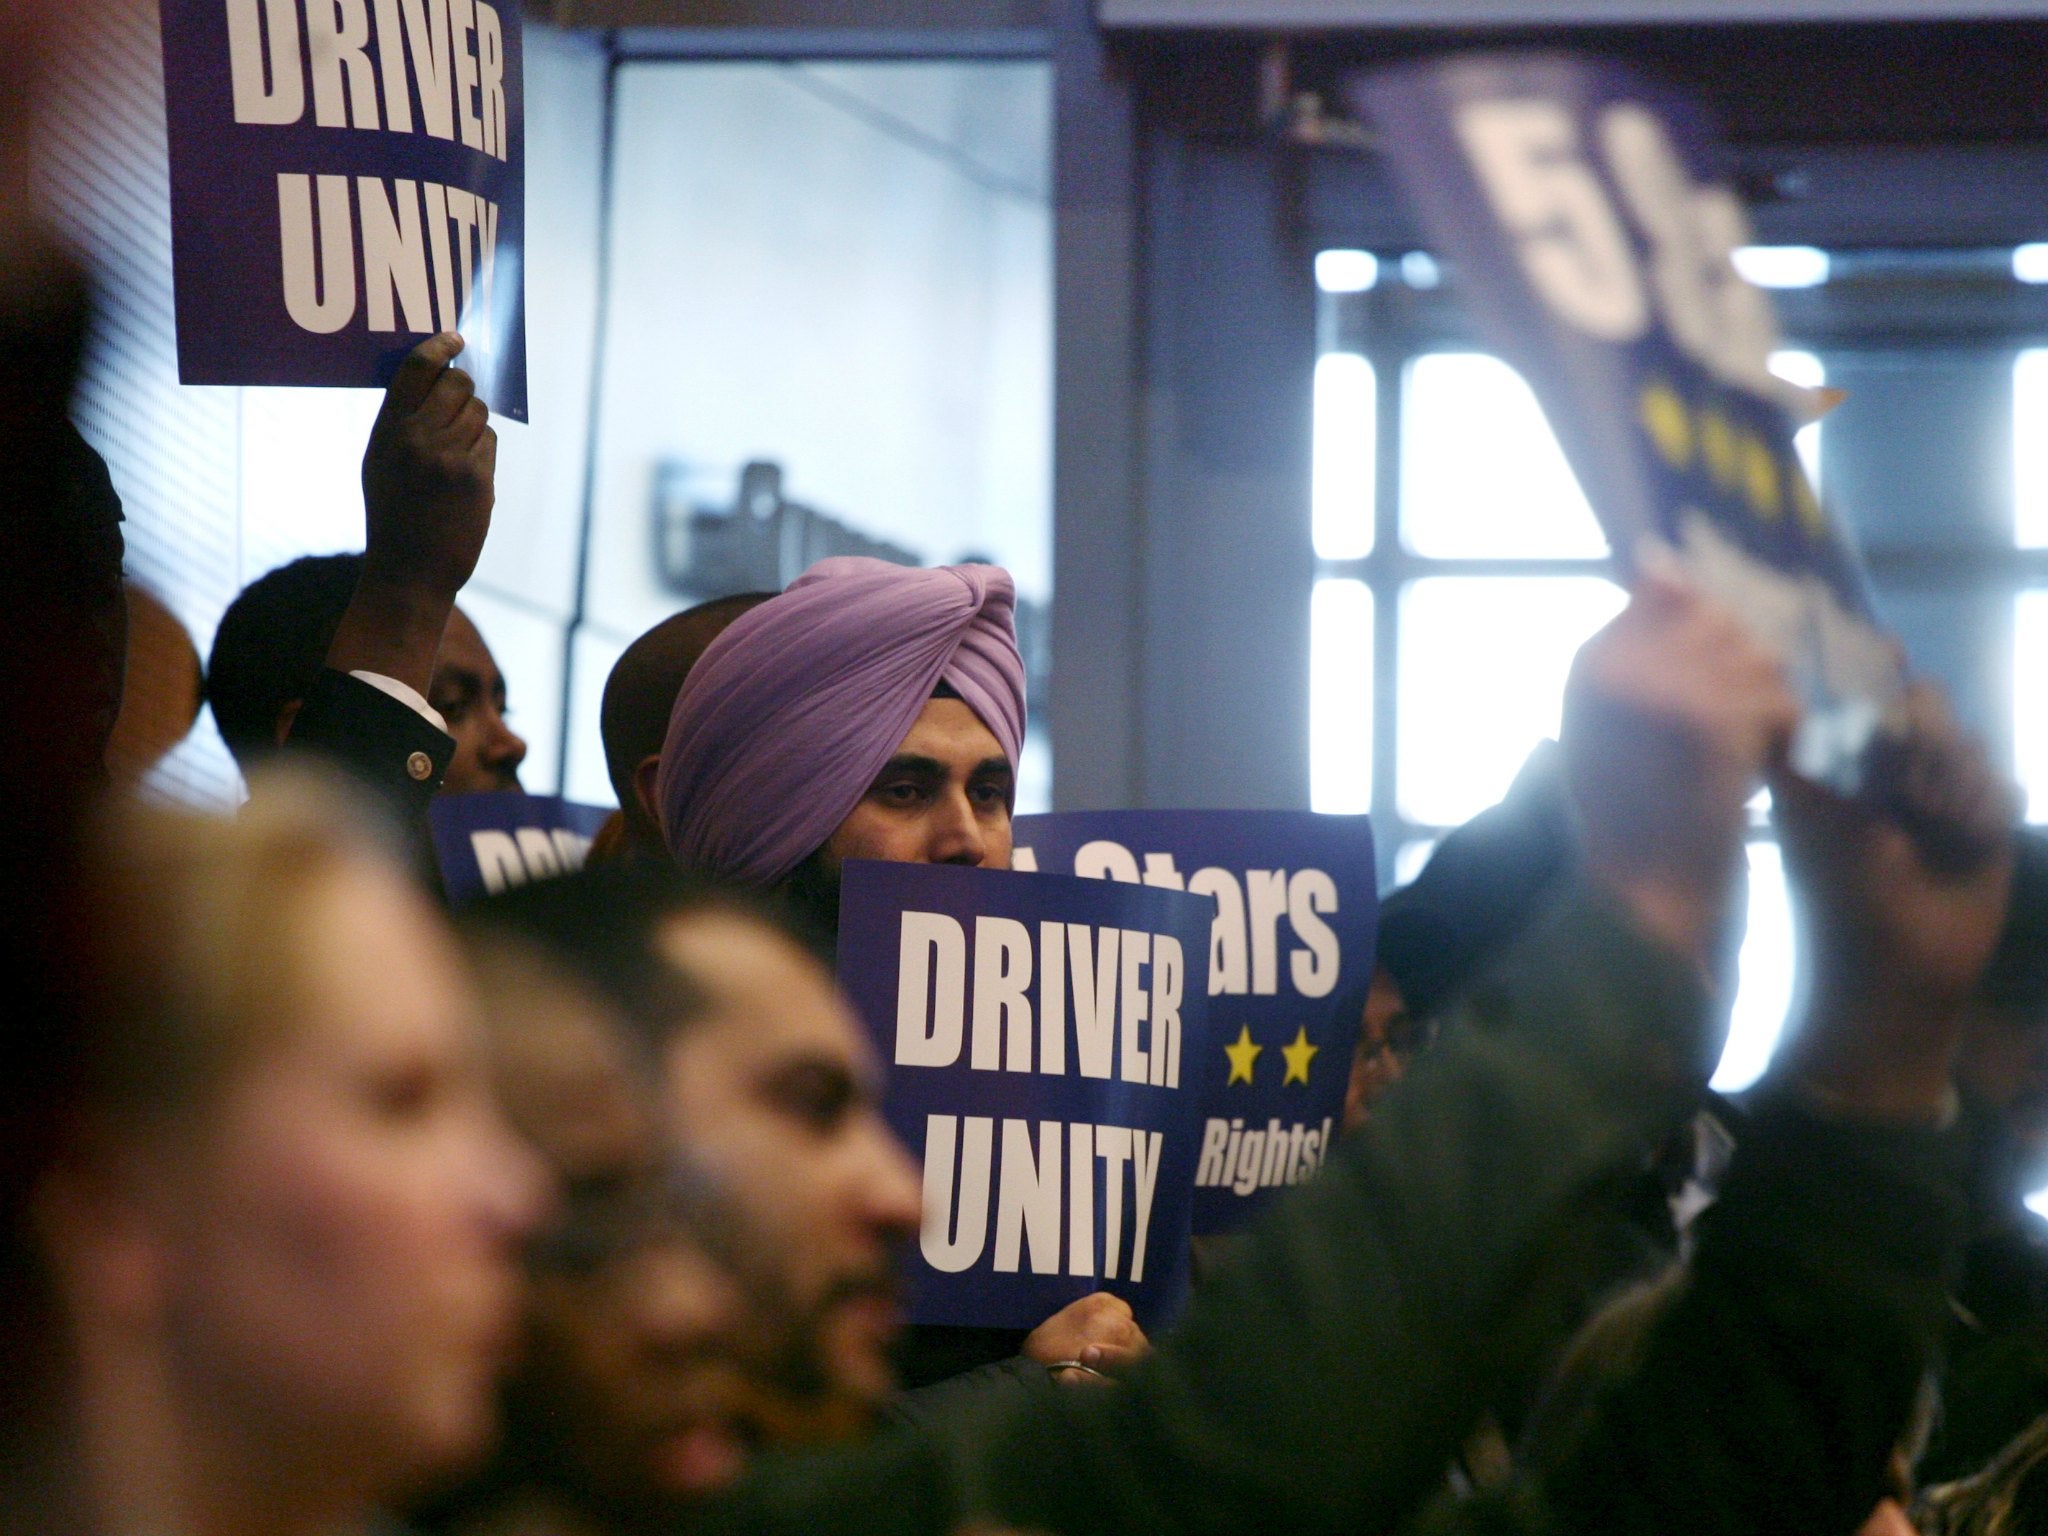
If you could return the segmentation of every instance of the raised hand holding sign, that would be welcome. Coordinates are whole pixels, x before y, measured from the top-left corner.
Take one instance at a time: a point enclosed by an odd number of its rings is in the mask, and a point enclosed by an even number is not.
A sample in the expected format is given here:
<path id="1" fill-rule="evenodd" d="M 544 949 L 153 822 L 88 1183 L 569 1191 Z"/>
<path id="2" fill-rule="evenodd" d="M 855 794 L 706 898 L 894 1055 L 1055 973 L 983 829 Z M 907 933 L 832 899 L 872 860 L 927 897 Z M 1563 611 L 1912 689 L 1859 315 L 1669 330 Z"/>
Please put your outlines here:
<path id="1" fill-rule="evenodd" d="M 1820 408 L 1816 396 L 1769 373 L 1777 329 L 1766 297 L 1737 273 L 1731 254 L 1749 238 L 1746 217 L 1734 192 L 1711 177 L 1711 136 L 1690 104 L 1616 67 L 1554 54 L 1471 57 L 1401 67 L 1362 78 L 1353 95 L 1380 127 L 1382 145 L 1433 244 L 1457 265 L 1465 300 L 1493 344 L 1530 380 L 1610 540 L 1631 566 L 1652 546 L 1673 550 L 1695 584 L 1728 604 L 1785 665 L 1804 707 L 1793 759 L 1802 773 L 1853 784 L 1863 747 L 1904 688 L 1898 653 L 1878 626 L 1859 563 L 1843 531 L 1823 510 L 1792 447 L 1792 431 Z"/>

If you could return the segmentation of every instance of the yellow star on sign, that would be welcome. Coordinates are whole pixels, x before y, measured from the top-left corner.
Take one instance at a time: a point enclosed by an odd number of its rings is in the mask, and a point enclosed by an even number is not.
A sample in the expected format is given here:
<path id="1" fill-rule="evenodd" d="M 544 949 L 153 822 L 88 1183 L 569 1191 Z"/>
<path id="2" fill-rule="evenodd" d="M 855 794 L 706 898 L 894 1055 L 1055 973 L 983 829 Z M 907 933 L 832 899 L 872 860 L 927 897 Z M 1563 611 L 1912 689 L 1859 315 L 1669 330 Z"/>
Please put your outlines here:
<path id="1" fill-rule="evenodd" d="M 1281 1050 L 1287 1064 L 1282 1086 L 1298 1081 L 1304 1084 L 1308 1083 L 1310 1063 L 1320 1048 L 1309 1043 L 1304 1025 L 1298 1031 L 1295 1041 Z"/>
<path id="2" fill-rule="evenodd" d="M 1254 1061 L 1264 1048 L 1251 1040 L 1248 1026 L 1241 1026 L 1240 1034 L 1236 1042 L 1225 1047 L 1225 1052 L 1230 1062 L 1230 1072 L 1225 1086 L 1241 1081 L 1250 1084 L 1253 1080 Z"/>

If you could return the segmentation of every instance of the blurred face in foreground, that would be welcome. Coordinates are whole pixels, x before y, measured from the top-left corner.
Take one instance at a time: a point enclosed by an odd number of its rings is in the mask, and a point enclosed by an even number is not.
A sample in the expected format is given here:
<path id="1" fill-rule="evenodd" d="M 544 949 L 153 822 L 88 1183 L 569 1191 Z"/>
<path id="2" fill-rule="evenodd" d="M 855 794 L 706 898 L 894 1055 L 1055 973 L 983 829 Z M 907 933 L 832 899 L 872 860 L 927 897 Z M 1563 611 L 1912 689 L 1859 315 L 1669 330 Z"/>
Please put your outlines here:
<path id="1" fill-rule="evenodd" d="M 748 1296 L 751 1370 L 798 1405 L 824 1433 L 864 1417 L 895 1387 L 888 1351 L 899 1326 L 894 1256 L 919 1223 L 920 1191 L 914 1165 L 878 1113 L 879 1071 L 864 1032 L 823 967 L 792 942 L 763 924 L 728 913 L 678 917 L 657 938 L 658 949 L 697 980 L 713 1000 L 708 1014 L 671 1039 L 661 1064 L 666 1109 L 690 1172 L 725 1215 L 722 1249 Z"/>
<path id="2" fill-rule="evenodd" d="M 703 1497 L 732 1481 L 743 1468 L 743 1378 L 734 1359 L 741 1307 L 738 1290 L 694 1235 L 691 1202 L 666 1169 L 645 1077 L 623 1028 L 600 1000 L 539 967 L 514 966 L 501 956 L 491 988 L 499 1040 L 499 1076 L 509 1114 L 556 1176 L 563 1194 L 557 1212 L 528 1250 L 527 1351 L 512 1389 L 511 1438 L 514 1457 L 588 1501 L 612 1505 Z"/>
<path id="3" fill-rule="evenodd" d="M 448 942 L 421 902 L 382 867 L 342 866 L 308 892 L 295 946 L 301 1005 L 295 1019 L 234 1078 L 187 1148 L 182 1189 L 166 1190 L 166 1307 L 193 1389 L 249 1428 L 289 1435 L 297 1452 L 429 1470 L 480 1452 L 491 1430 L 494 1380 L 511 1340 L 517 1294 L 513 1246 L 540 1203 L 538 1174 L 503 1128 L 489 1094 L 473 1014 Z"/>
<path id="4" fill-rule="evenodd" d="M 514 1249 L 544 1195 L 535 1167 L 504 1129 L 489 1093 L 471 998 L 437 916 L 386 866 L 344 855 L 280 891 L 269 943 L 233 955 L 270 1009 L 223 1030 L 229 1058 L 196 1099 L 141 1127 L 112 1127 L 97 1198 L 69 1223 L 67 1276 L 87 1360 L 88 1413 L 94 1382 L 129 1380 L 129 1390 L 101 1393 L 114 1407 L 159 1396 L 186 1465 L 187 1493 L 204 1504 L 252 1503 L 274 1514 L 335 1511 L 396 1494 L 481 1452 L 493 1428 L 495 1378 L 513 1338 L 517 1284 Z M 113 1500 L 150 1498 L 115 1467 Z M 96 1377 L 92 1360 L 124 1361 Z"/>

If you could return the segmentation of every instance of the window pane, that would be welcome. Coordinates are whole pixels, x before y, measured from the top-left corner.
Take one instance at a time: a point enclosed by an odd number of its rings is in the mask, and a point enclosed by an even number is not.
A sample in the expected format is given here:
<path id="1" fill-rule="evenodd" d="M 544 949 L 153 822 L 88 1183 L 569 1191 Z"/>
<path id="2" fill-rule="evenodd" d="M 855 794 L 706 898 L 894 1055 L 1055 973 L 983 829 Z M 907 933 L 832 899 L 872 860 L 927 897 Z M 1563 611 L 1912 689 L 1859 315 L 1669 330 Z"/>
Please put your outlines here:
<path id="1" fill-rule="evenodd" d="M 2013 374 L 2014 510 L 2015 543 L 2021 548 L 2048 548 L 2048 349 L 2023 349 L 2016 357 Z"/>
<path id="2" fill-rule="evenodd" d="M 1395 856 L 1393 874 L 1395 888 L 1405 886 L 1419 877 L 1438 845 L 1438 838 L 1410 840 L 1402 844 Z"/>
<path id="3" fill-rule="evenodd" d="M 1326 579 L 1317 581 L 1312 594 L 1310 707 L 1311 801 L 1314 811 L 1330 813 L 1370 812 L 1372 793 L 1373 599 L 1368 586 L 1357 580 Z"/>
<path id="4" fill-rule="evenodd" d="M 1598 557 L 1608 546 L 1528 384 L 1507 364 L 1486 354 L 1441 352 L 1418 356 L 1407 368 L 1403 414 L 1401 523 L 1404 542 L 1417 553 L 1435 557 Z"/>
<path id="5" fill-rule="evenodd" d="M 2027 819 L 2032 822 L 2048 822 L 2048 589 L 2021 592 L 2015 600 L 2014 629 L 2014 684 L 2013 715 L 2016 775 L 2027 798 Z"/>
<path id="6" fill-rule="evenodd" d="M 1748 846 L 1749 898 L 1747 927 L 1739 958 L 1740 976 L 1726 1046 L 1710 1087 L 1729 1094 L 1749 1087 L 1765 1070 L 1777 1045 L 1791 997 L 1794 961 L 1793 928 L 1780 851 L 1775 844 L 1753 843 Z"/>
<path id="7" fill-rule="evenodd" d="M 1331 352 L 1317 359 L 1314 381 L 1312 495 L 1314 548 L 1319 557 L 1326 560 L 1357 559 L 1371 552 L 1374 535 L 1374 489 L 1376 466 L 1376 374 L 1371 362 L 1357 353 Z"/>
<path id="8" fill-rule="evenodd" d="M 1458 825 L 1500 798 L 1535 742 L 1557 732 L 1563 683 L 1577 648 L 1624 604 L 1622 589 L 1602 578 L 1445 577 L 1415 581 L 1402 592 L 1399 630 L 1397 792 L 1402 815 L 1423 825 Z"/>
<path id="9" fill-rule="evenodd" d="M 360 468 L 368 433 L 383 400 L 380 392 L 370 389 L 250 387 L 241 391 L 241 440 L 243 583 L 304 554 L 363 549 L 364 515 Z"/>
<path id="10" fill-rule="evenodd" d="M 1826 383 L 1825 367 L 1818 355 L 1808 351 L 1788 349 L 1773 352 L 1769 359 L 1769 369 L 1779 377 L 1806 388 L 1818 388 Z M 1794 443 L 1811 485 L 1817 493 L 1821 490 L 1821 444 L 1822 422 L 1815 421 L 1795 432 Z"/>

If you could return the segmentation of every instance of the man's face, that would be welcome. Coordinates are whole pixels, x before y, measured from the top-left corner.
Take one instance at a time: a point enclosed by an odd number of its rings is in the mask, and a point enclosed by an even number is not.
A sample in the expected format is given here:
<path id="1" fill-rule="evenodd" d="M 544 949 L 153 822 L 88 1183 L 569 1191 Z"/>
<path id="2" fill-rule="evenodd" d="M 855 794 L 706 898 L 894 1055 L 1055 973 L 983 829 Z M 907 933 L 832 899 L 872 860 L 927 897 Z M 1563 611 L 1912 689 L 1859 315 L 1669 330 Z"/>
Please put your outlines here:
<path id="1" fill-rule="evenodd" d="M 852 858 L 897 862 L 959 864 L 1007 870 L 1012 848 L 1011 809 L 1014 796 L 1014 771 L 992 733 L 962 699 L 930 699 L 898 749 L 855 808 L 822 847 L 824 862 L 832 870 Z"/>
<path id="2" fill-rule="evenodd" d="M 458 607 L 451 615 L 429 689 L 428 702 L 444 716 L 457 745 L 443 784 L 444 793 L 519 790 L 518 769 L 527 753 L 527 743 L 508 727 L 505 717 L 508 710 L 506 683 L 480 634 Z"/>
<path id="3" fill-rule="evenodd" d="M 878 1068 L 864 1033 L 824 969 L 792 942 L 753 920 L 717 913 L 678 918 L 658 939 L 659 949 L 706 987 L 715 1005 L 672 1040 L 662 1061 L 667 1108 L 689 1164 L 726 1214 L 731 1228 L 723 1254 L 744 1286 L 757 1316 L 750 1358 L 767 1383 L 796 1402 L 867 1413 L 895 1387 L 888 1349 L 899 1328 L 894 1255 L 919 1226 L 921 1190 L 914 1164 L 878 1113 Z"/>
<path id="4" fill-rule="evenodd" d="M 740 1431 L 746 1387 L 736 1357 L 743 1317 L 738 1288 L 697 1239 L 666 1174 L 654 1103 L 623 1028 L 602 1004 L 548 971 L 503 954 L 493 957 L 487 980 L 498 1022 L 498 1079 L 507 1112 L 556 1176 L 561 1193 L 558 1211 L 529 1249 L 526 1292 L 527 1349 L 511 1389 L 511 1434 L 543 1465 L 604 1500 L 633 1502 L 701 1498 L 737 1478 L 745 1458 Z"/>

